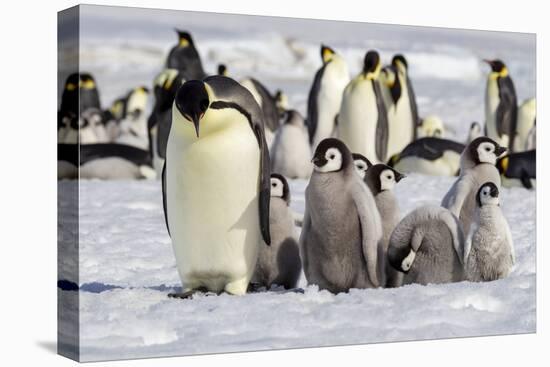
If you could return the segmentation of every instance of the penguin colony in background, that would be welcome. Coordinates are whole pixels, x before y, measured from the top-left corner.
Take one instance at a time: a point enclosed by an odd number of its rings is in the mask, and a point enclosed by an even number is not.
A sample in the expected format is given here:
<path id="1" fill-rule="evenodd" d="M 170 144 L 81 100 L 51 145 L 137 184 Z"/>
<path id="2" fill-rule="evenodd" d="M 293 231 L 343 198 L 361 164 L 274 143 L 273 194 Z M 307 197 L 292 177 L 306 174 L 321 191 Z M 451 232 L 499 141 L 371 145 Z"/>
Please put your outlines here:
<path id="1" fill-rule="evenodd" d="M 169 295 L 176 298 L 191 298 L 197 291 L 241 295 L 250 290 L 272 289 L 275 285 L 295 290 L 302 270 L 308 283 L 337 294 L 353 288 L 398 287 L 409 283 L 429 284 L 467 280 L 486 281 L 507 277 L 515 262 L 511 232 L 499 206 L 501 185 L 535 186 L 536 101 L 527 99 L 518 109 L 514 86 L 507 67 L 501 60 L 487 61 L 491 69 L 487 79 L 485 127 L 472 122 L 465 144 L 448 139 L 443 122 L 435 115 L 420 119 L 406 57 L 396 54 L 385 67 L 377 50 L 367 51 L 361 72 L 351 80 L 345 59 L 329 46 L 321 45 L 321 67 L 316 73 L 308 95 L 306 119 L 290 107 L 288 98 L 281 90 L 273 94 L 258 80 L 250 76 L 238 82 L 230 78 L 226 65 L 220 64 L 215 76 L 207 76 L 193 38 L 188 32 L 177 30 L 178 42 L 170 51 L 164 68 L 153 81 L 153 111 L 145 118 L 149 89 L 136 87 L 102 111 L 95 79 L 88 73 L 74 74 L 67 78 L 58 115 L 59 178 L 80 177 L 99 178 L 153 178 L 160 171 L 166 227 L 171 238 L 183 291 Z M 458 177 L 438 206 L 419 207 L 403 217 L 393 190 L 407 172 Z M 290 188 L 286 178 L 309 179 L 305 195 L 305 213 L 299 238 L 294 225 L 295 217 L 290 208 Z"/>

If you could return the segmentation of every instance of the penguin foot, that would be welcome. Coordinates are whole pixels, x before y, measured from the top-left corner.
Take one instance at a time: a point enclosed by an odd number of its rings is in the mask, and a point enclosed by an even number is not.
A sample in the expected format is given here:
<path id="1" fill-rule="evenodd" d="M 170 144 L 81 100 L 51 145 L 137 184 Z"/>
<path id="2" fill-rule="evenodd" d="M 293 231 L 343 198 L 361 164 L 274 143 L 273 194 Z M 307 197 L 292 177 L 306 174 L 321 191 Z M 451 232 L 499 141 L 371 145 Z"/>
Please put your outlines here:
<path id="1" fill-rule="evenodd" d="M 169 293 L 168 296 L 169 298 L 182 299 L 191 299 L 195 294 L 200 293 L 207 293 L 208 291 L 209 290 L 203 287 L 199 288 L 190 290 L 184 292 L 174 293 Z"/>
<path id="2" fill-rule="evenodd" d="M 264 286 L 259 283 L 250 283 L 248 286 L 247 292 L 250 293 L 257 293 L 266 291 L 266 287 Z"/>

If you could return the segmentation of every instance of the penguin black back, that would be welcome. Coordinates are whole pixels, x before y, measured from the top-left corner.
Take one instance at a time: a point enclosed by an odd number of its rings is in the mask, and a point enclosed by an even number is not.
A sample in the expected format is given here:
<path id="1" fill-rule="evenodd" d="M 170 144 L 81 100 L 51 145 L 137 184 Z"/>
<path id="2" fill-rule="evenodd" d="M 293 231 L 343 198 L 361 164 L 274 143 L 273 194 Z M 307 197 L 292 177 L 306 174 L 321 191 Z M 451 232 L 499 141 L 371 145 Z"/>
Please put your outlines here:
<path id="1" fill-rule="evenodd" d="M 433 137 L 426 137 L 417 140 L 409 144 L 399 155 L 399 159 L 401 159 L 410 156 L 414 156 L 429 160 L 435 160 L 441 157 L 445 151 L 451 150 L 461 155 L 465 147 L 464 144 L 459 143 L 451 140 Z M 392 165 L 396 163 L 392 160 L 388 165 Z"/>
<path id="2" fill-rule="evenodd" d="M 198 80 L 202 79 L 206 76 L 202 64 L 198 51 L 196 50 L 194 42 L 189 32 L 176 29 L 178 36 L 178 44 L 172 48 L 168 56 L 166 63 L 166 68 L 176 69 L 180 71 L 186 80 L 198 79 Z"/>
<path id="3" fill-rule="evenodd" d="M 503 157 L 498 159 L 496 166 L 500 174 L 507 178 L 514 179 L 519 179 L 524 187 L 528 189 L 532 189 L 531 179 L 536 179 L 536 149 L 524 152 L 512 153 Z"/>

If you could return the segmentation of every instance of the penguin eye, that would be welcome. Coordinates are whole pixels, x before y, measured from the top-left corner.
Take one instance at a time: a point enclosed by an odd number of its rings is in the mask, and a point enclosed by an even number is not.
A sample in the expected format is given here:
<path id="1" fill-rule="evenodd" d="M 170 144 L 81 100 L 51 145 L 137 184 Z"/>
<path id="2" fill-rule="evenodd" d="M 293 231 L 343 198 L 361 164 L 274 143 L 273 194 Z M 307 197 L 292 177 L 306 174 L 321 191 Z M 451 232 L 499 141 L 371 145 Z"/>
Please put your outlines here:
<path id="1" fill-rule="evenodd" d="M 386 177 L 389 181 L 390 179 L 391 181 L 392 177 L 391 175 L 387 175 Z"/>
<path id="2" fill-rule="evenodd" d="M 485 150 L 485 151 L 490 152 L 491 150 L 491 148 L 490 147 L 486 147 Z"/>
<path id="3" fill-rule="evenodd" d="M 331 160 L 335 158 L 335 155 L 334 154 L 330 154 L 329 156 L 329 160 L 330 158 Z"/>

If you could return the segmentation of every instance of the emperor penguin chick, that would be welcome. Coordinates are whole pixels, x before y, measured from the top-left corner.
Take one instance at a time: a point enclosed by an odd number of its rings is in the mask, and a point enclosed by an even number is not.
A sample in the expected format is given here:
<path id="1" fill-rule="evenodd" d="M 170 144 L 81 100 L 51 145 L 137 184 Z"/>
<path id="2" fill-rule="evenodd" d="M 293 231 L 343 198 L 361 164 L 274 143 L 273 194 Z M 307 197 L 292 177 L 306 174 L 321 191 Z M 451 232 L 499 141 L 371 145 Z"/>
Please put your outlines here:
<path id="1" fill-rule="evenodd" d="M 458 178 L 442 200 L 442 206 L 449 209 L 456 216 L 457 216 L 462 224 L 464 232 L 468 233 L 475 209 L 475 196 L 481 185 L 489 181 L 495 183 L 497 187 L 500 187 L 501 181 L 499 172 L 495 165 L 499 157 L 506 152 L 506 148 L 501 147 L 498 143 L 487 137 L 479 137 L 466 146 L 460 158 L 460 173 Z"/>
<path id="2" fill-rule="evenodd" d="M 388 261 L 393 268 L 403 273 L 403 284 L 417 283 L 425 285 L 460 281 L 464 280 L 464 235 L 458 220 L 450 211 L 444 208 L 432 206 L 425 206 L 417 209 L 406 216 L 397 226 L 391 234 L 388 252 Z"/>
<path id="3" fill-rule="evenodd" d="M 510 229 L 508 224 L 501 210 L 499 203 L 499 189 L 493 182 L 487 182 L 481 186 L 477 194 L 477 200 L 476 219 L 467 238 L 466 245 L 466 269 L 467 279 L 473 281 L 490 281 L 504 278 L 508 276 L 512 269 L 515 259 L 514 249 Z"/>
<path id="4" fill-rule="evenodd" d="M 392 232 L 400 220 L 400 215 L 398 203 L 393 190 L 396 184 L 406 176 L 384 164 L 377 164 L 367 169 L 364 179 L 365 182 L 373 194 L 382 222 L 383 235 L 381 244 L 378 250 L 379 260 L 378 266 L 382 273 L 381 279 L 385 278 L 385 282 L 386 287 L 397 287 L 401 285 L 402 281 L 402 274 L 390 266 L 387 260 L 387 253 L 390 237 Z"/>
<path id="5" fill-rule="evenodd" d="M 255 271 L 250 284 L 257 286 L 264 286 L 269 290 L 272 285 L 277 285 L 282 286 L 286 289 L 291 289 L 296 287 L 300 276 L 301 268 L 301 263 L 297 238 L 294 223 L 294 219 L 293 214 L 289 206 L 290 202 L 290 192 L 288 183 L 282 175 L 274 173 L 271 176 L 270 226 L 271 242 L 271 246 L 261 246 L 259 253 Z"/>
<path id="6" fill-rule="evenodd" d="M 329 138 L 320 142 L 316 149 L 313 160 L 314 169 L 305 193 L 306 205 L 302 231 L 300 236 L 301 254 L 305 275 L 309 284 L 314 284 L 333 293 L 346 292 L 351 288 L 372 288 L 380 286 L 378 263 L 378 250 L 382 237 L 382 229 L 381 220 L 372 194 L 356 172 L 351 153 L 345 144 L 337 139 Z"/>
<path id="7" fill-rule="evenodd" d="M 286 112 L 284 124 L 277 130 L 271 150 L 271 159 L 272 170 L 292 179 L 309 177 L 312 169 L 310 160 L 311 154 L 308 138 L 308 132 L 302 117 L 296 110 L 290 110 Z"/>
<path id="8" fill-rule="evenodd" d="M 364 179 L 368 168 L 372 167 L 373 164 L 366 157 L 361 154 L 357 153 L 352 153 L 353 158 L 356 171 L 362 179 Z"/>

